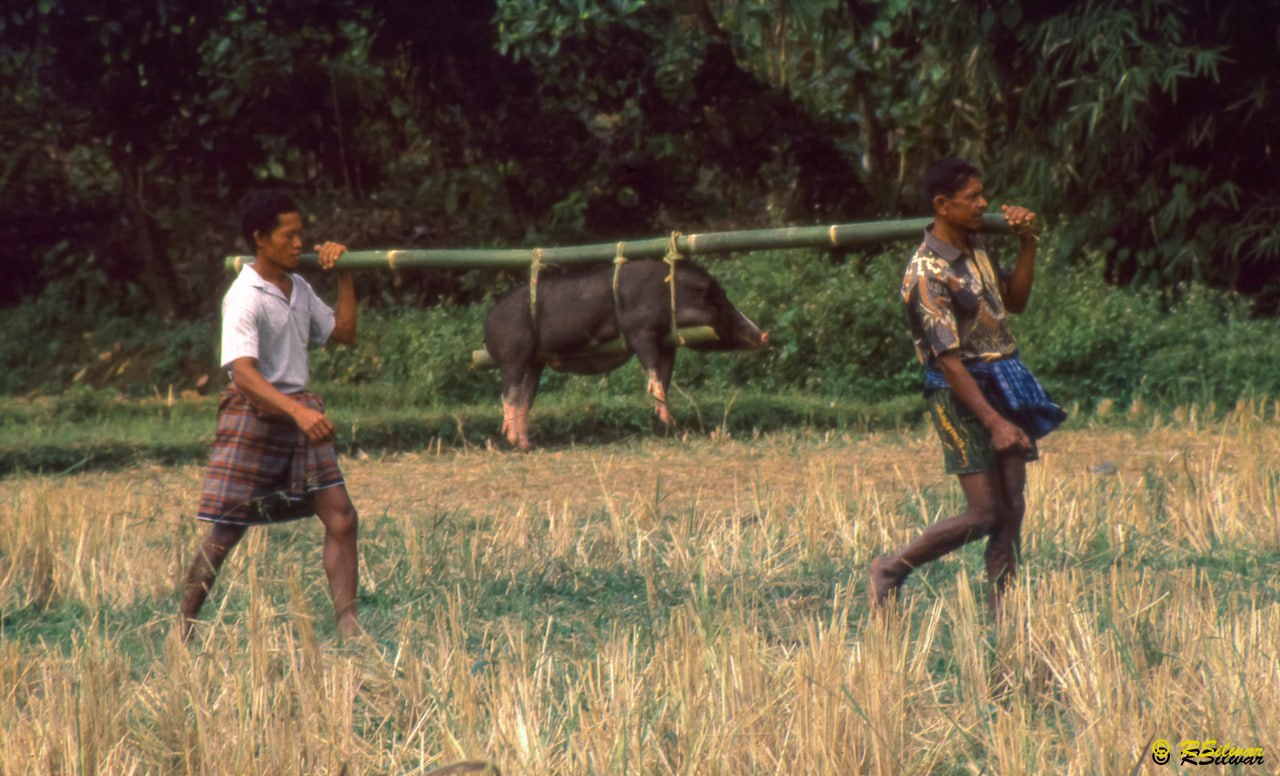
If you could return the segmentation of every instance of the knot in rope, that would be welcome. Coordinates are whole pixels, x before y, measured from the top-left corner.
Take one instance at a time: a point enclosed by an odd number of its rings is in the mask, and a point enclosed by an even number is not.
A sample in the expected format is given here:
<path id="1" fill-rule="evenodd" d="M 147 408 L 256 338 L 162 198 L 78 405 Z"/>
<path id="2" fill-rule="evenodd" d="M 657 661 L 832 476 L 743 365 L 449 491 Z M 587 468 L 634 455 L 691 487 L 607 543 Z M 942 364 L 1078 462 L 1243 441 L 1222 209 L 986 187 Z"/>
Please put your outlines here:
<path id="1" fill-rule="evenodd" d="M 1033 223 L 1029 224 L 1025 222 L 1016 226 L 1012 227 L 1012 230 L 1018 237 L 1029 236 L 1038 243 L 1043 232 L 1043 225 L 1038 219 Z"/>
<path id="2" fill-rule="evenodd" d="M 679 238 L 683 236 L 681 232 L 677 230 L 672 232 L 669 239 L 666 253 L 663 260 L 669 264 L 686 257 L 680 251 L 678 245 Z"/>

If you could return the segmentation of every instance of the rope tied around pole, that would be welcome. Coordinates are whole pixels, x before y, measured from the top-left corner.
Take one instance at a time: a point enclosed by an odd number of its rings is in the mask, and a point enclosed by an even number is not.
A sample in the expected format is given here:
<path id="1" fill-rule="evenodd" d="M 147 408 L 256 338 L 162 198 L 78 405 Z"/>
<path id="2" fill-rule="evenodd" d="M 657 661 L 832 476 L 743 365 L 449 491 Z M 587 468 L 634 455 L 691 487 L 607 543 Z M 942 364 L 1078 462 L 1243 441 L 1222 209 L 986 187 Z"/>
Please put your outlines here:
<path id="1" fill-rule="evenodd" d="M 678 240 L 681 235 L 680 231 L 673 231 L 670 236 L 667 251 L 663 261 L 669 266 L 670 270 L 665 280 L 670 289 L 670 299 L 671 321 L 670 332 L 679 346 L 684 346 L 686 343 L 684 338 L 679 332 L 677 324 L 676 289 L 676 274 L 677 262 L 685 258 L 680 252 L 678 246 Z"/>
<path id="2" fill-rule="evenodd" d="M 1043 232 L 1043 223 L 1038 220 L 1033 224 L 1028 224 L 1024 223 L 1014 227 L 1012 227 L 1012 231 L 1019 237 L 1029 236 L 1034 241 L 1038 243 Z"/>

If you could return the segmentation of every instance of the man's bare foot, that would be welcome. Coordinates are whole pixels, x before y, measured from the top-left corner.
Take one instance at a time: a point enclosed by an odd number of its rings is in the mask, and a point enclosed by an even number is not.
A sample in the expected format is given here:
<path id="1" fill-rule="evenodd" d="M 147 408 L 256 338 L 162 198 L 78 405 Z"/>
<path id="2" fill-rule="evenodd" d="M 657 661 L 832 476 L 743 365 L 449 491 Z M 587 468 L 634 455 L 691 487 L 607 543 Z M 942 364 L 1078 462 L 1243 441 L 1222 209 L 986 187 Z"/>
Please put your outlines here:
<path id="1" fill-rule="evenodd" d="M 345 639 L 358 639 L 363 637 L 367 634 L 359 623 L 354 611 L 339 616 L 337 620 L 337 625 L 340 635 Z"/>
<path id="2" fill-rule="evenodd" d="M 989 590 L 987 596 L 987 612 L 989 621 L 995 626 L 1001 625 L 1004 618 L 1004 598 L 1001 591 L 997 590 Z"/>
<path id="3" fill-rule="evenodd" d="M 907 575 L 895 572 L 892 567 L 892 561 L 889 556 L 881 556 L 872 560 L 869 567 L 869 596 L 872 609 L 877 610 L 883 607 L 888 599 L 901 585 Z"/>

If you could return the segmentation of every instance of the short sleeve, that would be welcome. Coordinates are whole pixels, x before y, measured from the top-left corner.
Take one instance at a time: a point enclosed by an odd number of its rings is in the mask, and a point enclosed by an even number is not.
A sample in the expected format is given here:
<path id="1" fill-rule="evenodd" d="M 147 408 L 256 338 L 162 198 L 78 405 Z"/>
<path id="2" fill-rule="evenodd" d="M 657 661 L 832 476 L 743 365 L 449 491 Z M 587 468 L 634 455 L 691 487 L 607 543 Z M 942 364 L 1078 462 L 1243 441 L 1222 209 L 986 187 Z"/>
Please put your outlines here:
<path id="1" fill-rule="evenodd" d="M 921 328 L 921 333 L 930 351 L 936 357 L 960 348 L 960 340 L 952 304 L 952 297 L 949 284 L 934 271 L 925 270 L 917 275 L 914 304 L 916 316 Z"/>
<path id="2" fill-rule="evenodd" d="M 228 369 L 235 360 L 245 357 L 259 359 L 259 332 L 256 307 L 242 290 L 247 287 L 236 286 L 224 298 L 222 307 L 221 348 L 221 366 Z"/>
<path id="3" fill-rule="evenodd" d="M 302 288 L 308 296 L 309 326 L 309 342 L 313 345 L 322 345 L 327 342 L 335 326 L 335 312 L 314 291 L 310 284 L 299 276 L 295 276 L 295 288 Z"/>

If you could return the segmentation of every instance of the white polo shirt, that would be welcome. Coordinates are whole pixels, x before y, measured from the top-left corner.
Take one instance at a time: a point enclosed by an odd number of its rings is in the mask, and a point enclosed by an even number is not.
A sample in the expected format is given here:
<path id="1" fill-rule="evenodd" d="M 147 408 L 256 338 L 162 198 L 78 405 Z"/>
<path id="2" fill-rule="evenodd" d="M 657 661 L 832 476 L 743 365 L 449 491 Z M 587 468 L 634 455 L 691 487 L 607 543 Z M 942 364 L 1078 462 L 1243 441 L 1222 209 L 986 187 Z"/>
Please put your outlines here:
<path id="1" fill-rule="evenodd" d="M 309 375 L 307 350 L 309 344 L 325 344 L 335 326 L 335 312 L 318 297 L 306 280 L 296 273 L 288 273 L 292 283 L 292 297 L 287 299 L 281 290 L 261 277 L 251 265 L 245 265 L 223 298 L 221 353 L 222 367 L 230 372 L 231 363 L 242 357 L 256 358 L 258 370 L 266 380 L 283 393 L 296 393 L 307 389 Z"/>

